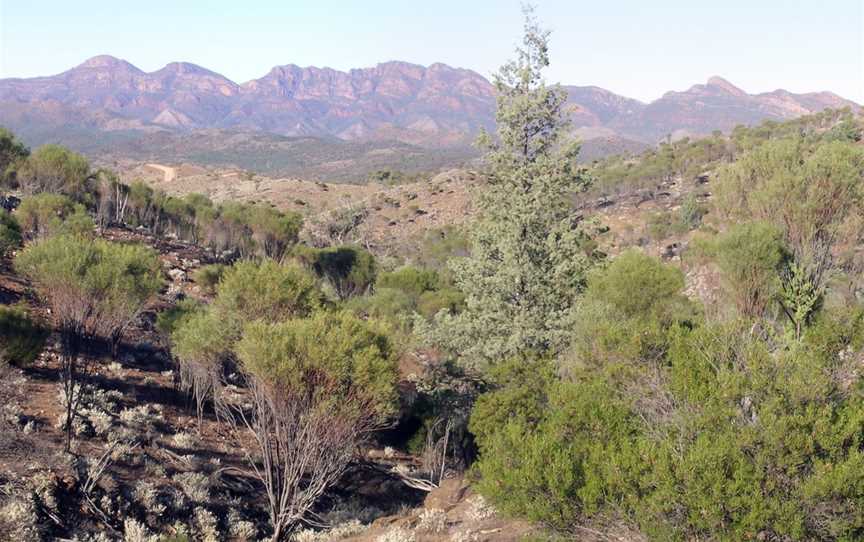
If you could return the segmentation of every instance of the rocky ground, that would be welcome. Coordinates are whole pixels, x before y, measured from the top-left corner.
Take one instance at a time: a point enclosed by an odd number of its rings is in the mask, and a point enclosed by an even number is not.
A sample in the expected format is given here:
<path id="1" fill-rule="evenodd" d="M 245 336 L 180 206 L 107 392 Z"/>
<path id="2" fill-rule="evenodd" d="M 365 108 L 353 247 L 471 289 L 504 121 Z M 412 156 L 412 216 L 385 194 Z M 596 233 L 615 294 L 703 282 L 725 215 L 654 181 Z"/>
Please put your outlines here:
<path id="1" fill-rule="evenodd" d="M 64 439 L 56 337 L 49 338 L 45 351 L 29 367 L 15 368 L 3 379 L 14 392 L 3 407 L 3 436 L 0 440 L 0 540 L 100 540 L 151 540 L 129 537 L 130 530 L 151 531 L 192 518 L 196 541 L 257 540 L 266 519 L 251 503 L 263 504 L 233 433 L 208 410 L 200 424 L 186 394 L 177 389 L 177 374 L 165 340 L 154 327 L 155 315 L 181 296 L 207 297 L 190 278 L 200 265 L 213 261 L 205 251 L 181 242 L 161 240 L 134 229 L 110 228 L 102 236 L 118 242 L 143 242 L 159 250 L 168 285 L 126 337 L 115 360 L 97 345 L 91 349 L 84 378 L 88 385 L 71 454 L 63 453 Z M 396 542 L 517 540 L 530 530 L 529 525 L 502 518 L 478 496 L 473 495 L 461 473 L 450 473 L 440 487 L 428 493 L 408 487 L 394 470 L 405 472 L 420 462 L 418 458 L 391 448 L 382 441 L 360 455 L 341 484 L 327 495 L 319 511 L 320 526 L 332 527 L 331 531 L 309 528 L 296 536 L 297 541 L 351 540 Z M 32 294 L 28 286 L 4 261 L 0 271 L 0 301 L 10 304 L 25 303 L 33 317 L 49 323 L 52 315 Z M 402 360 L 403 388 L 413 386 L 407 378 L 423 371 L 427 358 L 409 355 Z M 86 538 L 83 533 L 103 533 L 107 538 Z M 135 517 L 135 524 L 123 520 Z"/>

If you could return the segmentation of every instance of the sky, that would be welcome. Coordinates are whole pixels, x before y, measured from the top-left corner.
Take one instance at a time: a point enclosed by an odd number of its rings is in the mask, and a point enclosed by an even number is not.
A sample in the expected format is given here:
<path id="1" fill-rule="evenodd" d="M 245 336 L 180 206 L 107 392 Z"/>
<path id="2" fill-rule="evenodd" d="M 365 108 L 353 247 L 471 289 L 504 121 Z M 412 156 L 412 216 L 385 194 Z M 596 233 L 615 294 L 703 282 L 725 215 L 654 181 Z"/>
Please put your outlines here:
<path id="1" fill-rule="evenodd" d="M 273 66 L 291 63 L 347 70 L 399 59 L 424 65 L 439 62 L 475 70 L 488 78 L 510 56 L 521 35 L 521 12 L 518 0 L 313 0 L 142 0 L 0 0 L 0 78 L 57 74 L 101 53 L 122 58 L 149 72 L 175 60 L 200 64 L 239 83 L 265 75 Z M 717 74 L 751 93 L 783 88 L 795 92 L 829 90 L 864 104 L 864 0 L 535 0 L 540 23 L 551 30 L 549 81 L 575 85 L 594 85 L 647 102 L 670 90 L 684 90 Z"/>

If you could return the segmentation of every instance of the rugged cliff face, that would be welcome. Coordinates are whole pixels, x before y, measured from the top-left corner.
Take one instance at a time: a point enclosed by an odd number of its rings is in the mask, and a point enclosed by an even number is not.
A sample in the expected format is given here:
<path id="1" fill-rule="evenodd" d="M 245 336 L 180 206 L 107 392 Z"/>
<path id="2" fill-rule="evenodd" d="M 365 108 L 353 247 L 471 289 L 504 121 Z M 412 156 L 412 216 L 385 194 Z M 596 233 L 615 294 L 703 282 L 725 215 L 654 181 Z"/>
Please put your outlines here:
<path id="1" fill-rule="evenodd" d="M 315 136 L 357 141 L 393 140 L 430 147 L 454 146 L 469 143 L 480 129 L 494 127 L 495 92 L 492 84 L 478 73 L 437 63 L 427 67 L 395 61 L 348 71 L 291 65 L 278 66 L 262 77 L 240 85 L 219 74 L 191 63 L 175 62 L 149 74 L 121 59 L 100 55 L 56 76 L 0 80 L 0 124 L 11 126 L 40 144 L 52 132 L 55 138 L 82 128 L 116 132 L 125 130 L 170 131 L 212 128 L 267 132 L 287 136 Z M 670 92 L 648 105 L 595 86 L 567 87 L 572 121 L 584 140 L 601 137 L 609 141 L 653 143 L 667 135 L 701 135 L 767 119 L 787 119 L 830 107 L 858 106 L 829 92 L 795 94 L 782 90 L 752 96 L 720 77 L 714 77 L 683 92 Z M 614 150 L 622 145 L 606 144 Z"/>

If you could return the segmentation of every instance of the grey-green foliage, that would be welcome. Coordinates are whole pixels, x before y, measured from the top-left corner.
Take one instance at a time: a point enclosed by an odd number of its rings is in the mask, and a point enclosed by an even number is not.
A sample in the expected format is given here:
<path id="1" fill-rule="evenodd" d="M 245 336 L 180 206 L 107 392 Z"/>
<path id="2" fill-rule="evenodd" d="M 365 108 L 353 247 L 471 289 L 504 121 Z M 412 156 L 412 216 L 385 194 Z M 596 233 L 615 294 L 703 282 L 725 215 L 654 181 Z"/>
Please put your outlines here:
<path id="1" fill-rule="evenodd" d="M 566 93 L 558 86 L 546 86 L 541 71 L 549 65 L 548 32 L 540 29 L 530 9 L 527 9 L 523 46 L 517 49 L 516 58 L 504 65 L 494 79 L 498 95 L 497 114 L 497 137 L 481 136 L 480 144 L 487 149 L 485 175 L 488 181 L 478 197 L 479 217 L 471 232 L 471 256 L 450 262 L 456 285 L 466 296 L 466 311 L 457 317 L 442 315 L 429 338 L 462 358 L 470 366 L 485 366 L 521 353 L 555 351 L 564 346 L 576 296 L 583 289 L 585 273 L 590 263 L 587 235 L 580 229 L 580 221 L 571 216 L 566 196 L 587 186 L 589 178 L 576 164 L 579 145 L 567 140 Z"/>

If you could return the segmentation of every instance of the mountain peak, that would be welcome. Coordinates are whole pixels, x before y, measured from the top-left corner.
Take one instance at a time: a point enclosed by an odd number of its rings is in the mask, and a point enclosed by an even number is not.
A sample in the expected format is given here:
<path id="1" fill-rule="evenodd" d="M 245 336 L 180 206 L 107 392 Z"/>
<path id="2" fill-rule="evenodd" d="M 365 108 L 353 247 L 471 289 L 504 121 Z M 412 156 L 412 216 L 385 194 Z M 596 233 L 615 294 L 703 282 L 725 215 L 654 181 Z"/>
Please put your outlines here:
<path id="1" fill-rule="evenodd" d="M 138 68 L 126 61 L 110 55 L 97 55 L 87 60 L 78 66 L 78 68 L 112 68 L 123 67 L 132 69 L 136 71 L 140 71 Z"/>
<path id="2" fill-rule="evenodd" d="M 158 72 L 168 73 L 183 74 L 219 75 L 201 66 L 187 62 L 172 62 L 166 65 Z"/>
<path id="3" fill-rule="evenodd" d="M 727 80 L 719 76 L 712 76 L 707 80 L 706 86 L 718 88 L 729 94 L 737 96 L 747 96 L 747 93 L 734 85 Z"/>

